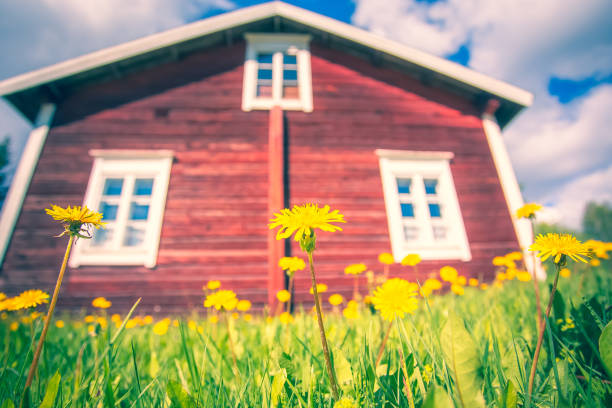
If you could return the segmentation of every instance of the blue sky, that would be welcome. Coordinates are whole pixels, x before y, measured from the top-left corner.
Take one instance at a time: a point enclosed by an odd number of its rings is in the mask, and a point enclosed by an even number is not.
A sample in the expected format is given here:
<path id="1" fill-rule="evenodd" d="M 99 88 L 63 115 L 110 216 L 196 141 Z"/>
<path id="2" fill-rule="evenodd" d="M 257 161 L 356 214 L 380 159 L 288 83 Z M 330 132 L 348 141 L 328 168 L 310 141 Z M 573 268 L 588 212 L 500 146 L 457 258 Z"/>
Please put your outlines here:
<path id="1" fill-rule="evenodd" d="M 550 206 L 544 217 L 578 228 L 585 203 L 589 200 L 612 202 L 612 114 L 612 30 L 609 23 L 612 7 L 610 0 L 565 0 L 561 8 L 557 0 L 377 0 L 288 0 L 292 4 L 346 22 L 413 47 L 451 60 L 535 93 L 535 102 L 505 129 L 504 137 L 526 200 L 542 202 Z M 0 50 L 3 56 L 0 66 L 0 80 L 83 54 L 234 9 L 256 4 L 263 1 L 221 0 L 141 0 L 137 1 L 109 0 L 95 2 L 78 0 L 24 0 L 0 2 Z M 11 136 L 14 158 L 18 157 L 29 131 L 29 125 L 6 103 L 0 101 L 0 136 Z"/>

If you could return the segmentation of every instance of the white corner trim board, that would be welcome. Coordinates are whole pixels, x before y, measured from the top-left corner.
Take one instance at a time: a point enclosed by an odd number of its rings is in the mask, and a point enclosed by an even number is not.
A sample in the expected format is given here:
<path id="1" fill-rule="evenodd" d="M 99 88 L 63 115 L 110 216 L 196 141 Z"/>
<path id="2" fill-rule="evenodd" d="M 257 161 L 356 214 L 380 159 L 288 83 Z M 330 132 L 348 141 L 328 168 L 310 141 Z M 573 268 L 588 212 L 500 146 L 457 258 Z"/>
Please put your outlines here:
<path id="1" fill-rule="evenodd" d="M 519 220 L 515 215 L 517 210 L 525 204 L 506 148 L 501 133 L 499 126 L 495 118 L 492 114 L 486 113 L 482 117 L 483 127 L 492 155 L 494 162 L 510 214 L 518 241 L 523 251 L 524 259 L 531 272 L 534 270 L 532 263 L 532 258 L 528 250 L 533 240 L 533 232 L 531 224 L 528 220 Z M 542 280 L 545 276 L 545 272 L 540 263 L 536 261 L 536 277 Z"/>
<path id="2" fill-rule="evenodd" d="M 3 206 L 0 218 L 0 266 L 3 261 L 16 223 L 22 208 L 22 205 L 40 156 L 56 110 L 56 105 L 49 103 L 41 104 L 34 126 L 30 133 Z"/>

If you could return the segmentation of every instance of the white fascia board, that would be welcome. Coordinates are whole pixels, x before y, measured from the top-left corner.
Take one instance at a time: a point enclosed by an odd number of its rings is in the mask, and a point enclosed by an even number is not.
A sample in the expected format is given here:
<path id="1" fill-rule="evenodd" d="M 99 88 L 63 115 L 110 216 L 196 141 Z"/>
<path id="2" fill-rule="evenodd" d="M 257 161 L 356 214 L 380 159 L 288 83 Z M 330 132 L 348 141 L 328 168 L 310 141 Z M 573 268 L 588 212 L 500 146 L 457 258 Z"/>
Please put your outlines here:
<path id="1" fill-rule="evenodd" d="M 102 50 L 8 79 L 0 82 L 0 95 L 5 95 L 129 58 L 138 55 L 173 45 L 209 34 L 270 17 L 280 16 L 382 52 L 454 79 L 525 107 L 530 106 L 533 100 L 533 95 L 527 91 L 477 72 L 458 64 L 381 37 L 351 25 L 281 2 L 271 2 L 241 9 L 132 41 Z"/>
<path id="2" fill-rule="evenodd" d="M 535 276 L 539 279 L 544 279 L 546 275 L 544 270 L 538 261 L 534 267 L 531 254 L 528 250 L 533 241 L 533 230 L 530 221 L 516 218 L 516 211 L 524 205 L 522 194 L 506 148 L 503 139 L 500 128 L 493 114 L 484 113 L 482 119 L 483 127 L 491 152 L 514 228 L 520 246 L 521 246 L 525 262 L 531 271 L 535 271 Z"/>
<path id="3" fill-rule="evenodd" d="M 41 153 L 56 110 L 56 105 L 47 102 L 40 107 L 34 127 L 30 133 L 20 160 L 12 181 L 0 215 L 0 265 L 2 264 L 17 220 L 21 211 L 23 202 L 39 159 Z"/>

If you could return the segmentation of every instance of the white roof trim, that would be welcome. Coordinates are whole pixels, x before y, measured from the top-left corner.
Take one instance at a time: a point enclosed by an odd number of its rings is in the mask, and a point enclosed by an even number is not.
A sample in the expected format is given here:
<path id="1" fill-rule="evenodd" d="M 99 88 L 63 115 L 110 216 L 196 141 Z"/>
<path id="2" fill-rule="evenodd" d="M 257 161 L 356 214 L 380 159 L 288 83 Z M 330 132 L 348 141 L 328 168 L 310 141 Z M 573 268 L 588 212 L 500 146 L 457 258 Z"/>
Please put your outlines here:
<path id="1" fill-rule="evenodd" d="M 375 154 L 379 157 L 383 157 L 391 159 L 414 160 L 450 160 L 454 158 L 454 153 L 445 151 L 424 151 L 400 150 L 376 149 Z"/>
<path id="2" fill-rule="evenodd" d="M 282 2 L 270 2 L 263 4 L 249 7 L 206 19 L 163 32 L 108 48 L 11 78 L 0 82 L 0 95 L 5 95 L 119 61 L 140 54 L 159 49 L 209 34 L 273 16 L 280 16 L 349 40 L 394 56 L 439 73 L 507 100 L 526 106 L 532 105 L 533 97 L 531 93 L 442 58 L 434 56 L 388 39 L 383 38 L 359 28 Z"/>

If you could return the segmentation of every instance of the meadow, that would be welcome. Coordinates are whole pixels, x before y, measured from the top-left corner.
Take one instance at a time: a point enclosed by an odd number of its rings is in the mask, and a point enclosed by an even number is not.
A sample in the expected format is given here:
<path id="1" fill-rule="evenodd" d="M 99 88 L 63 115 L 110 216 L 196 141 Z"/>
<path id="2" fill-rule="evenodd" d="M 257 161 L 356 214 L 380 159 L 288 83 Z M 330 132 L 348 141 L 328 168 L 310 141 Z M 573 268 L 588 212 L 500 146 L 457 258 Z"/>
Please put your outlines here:
<path id="1" fill-rule="evenodd" d="M 136 303 L 126 315 L 114 312 L 112 303 L 103 298 L 92 299 L 93 313 L 55 313 L 45 332 L 47 294 L 35 291 L 13 298 L 0 299 L 0 407 L 254 407 L 441 407 L 612 407 L 612 330 L 610 245 L 599 243 L 596 251 L 567 236 L 558 254 L 550 254 L 548 280 L 536 284 L 541 295 L 538 313 L 533 280 L 522 264 L 522 254 L 514 252 L 491 260 L 496 279 L 486 283 L 461 276 L 460 272 L 448 266 L 418 284 L 384 274 L 391 254 L 381 254 L 380 263 L 369 268 L 361 264 L 347 266 L 345 273 L 368 275 L 368 288 L 361 287 L 356 298 L 349 301 L 323 285 L 311 290 L 315 299 L 319 298 L 324 309 L 257 311 L 216 280 L 203 287 L 203 306 L 188 316 L 141 316 Z M 281 240 L 301 231 L 300 244 L 310 261 L 315 248 L 314 231 L 291 229 L 278 231 Z M 294 259 L 282 268 L 300 274 L 310 264 Z M 405 258 L 407 271 L 418 262 L 418 255 Z M 289 293 L 278 293 L 282 308 L 286 308 Z M 45 345 L 37 366 L 36 343 Z M 78 235 L 82 230 L 69 224 L 65 230 Z M 540 256 L 546 261 L 548 248 L 539 246 Z M 550 310 L 542 313 L 556 290 Z M 548 323 L 545 327 L 538 324 L 538 315 Z M 566 257 L 586 262 L 569 262 Z M 316 272 L 310 268 L 314 283 Z"/>

